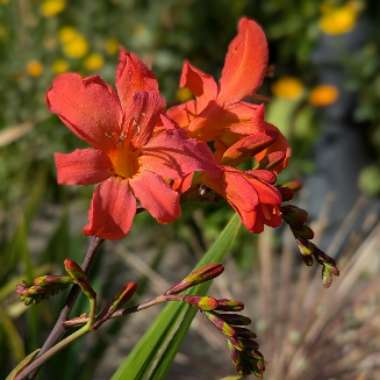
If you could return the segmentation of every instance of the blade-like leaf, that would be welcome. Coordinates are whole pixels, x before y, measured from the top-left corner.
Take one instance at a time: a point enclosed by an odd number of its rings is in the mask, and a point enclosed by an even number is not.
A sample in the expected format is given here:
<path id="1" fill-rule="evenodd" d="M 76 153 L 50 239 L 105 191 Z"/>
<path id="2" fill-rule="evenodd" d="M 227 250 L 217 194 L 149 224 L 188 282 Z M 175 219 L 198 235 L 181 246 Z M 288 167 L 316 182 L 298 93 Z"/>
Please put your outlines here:
<path id="1" fill-rule="evenodd" d="M 127 358 L 123 361 L 118 369 L 113 376 L 111 380 L 145 380 L 150 379 L 159 380 L 164 378 L 187 332 L 196 313 L 195 309 L 188 305 L 181 303 L 169 303 L 162 311 L 145 334 L 136 345 Z M 210 263 L 220 263 L 231 250 L 232 246 L 240 227 L 240 223 L 239 218 L 235 215 L 230 221 L 218 238 L 202 259 L 198 262 L 197 267 Z M 189 294 L 206 294 L 210 285 L 210 281 L 192 288 Z"/>

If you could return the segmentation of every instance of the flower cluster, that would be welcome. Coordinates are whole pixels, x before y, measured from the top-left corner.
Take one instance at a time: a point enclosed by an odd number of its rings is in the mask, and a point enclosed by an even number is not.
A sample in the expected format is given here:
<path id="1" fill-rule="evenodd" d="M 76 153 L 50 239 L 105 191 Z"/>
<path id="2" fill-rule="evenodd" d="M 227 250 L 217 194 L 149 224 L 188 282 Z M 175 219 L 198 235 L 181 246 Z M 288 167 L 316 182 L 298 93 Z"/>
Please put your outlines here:
<path id="1" fill-rule="evenodd" d="M 183 295 L 182 300 L 200 311 L 212 324 L 215 328 L 223 334 L 227 341 L 228 346 L 231 352 L 232 360 L 237 372 L 241 375 L 254 374 L 261 379 L 265 369 L 264 357 L 259 350 L 259 346 L 256 340 L 256 335 L 246 327 L 251 323 L 250 318 L 237 313 L 244 309 L 244 304 L 240 301 L 222 298 L 218 299 L 210 296 L 188 295 Z M 169 296 L 176 295 L 196 285 L 214 278 L 220 275 L 224 269 L 222 264 L 211 264 L 203 266 L 187 275 L 182 281 L 176 284 L 166 291 L 165 295 Z"/>
<path id="2" fill-rule="evenodd" d="M 277 174 L 286 167 L 290 154 L 288 143 L 278 129 L 264 120 L 264 105 L 251 103 L 242 100 L 248 96 L 255 96 L 255 92 L 262 82 L 267 70 L 268 48 L 264 32 L 254 21 L 244 18 L 239 22 L 239 30 L 229 47 L 219 84 L 209 75 L 185 62 L 179 86 L 189 88 L 195 99 L 166 110 L 164 101 L 159 92 L 158 82 L 152 73 L 135 54 L 121 50 L 116 75 L 116 91 L 97 76 L 83 78 L 76 73 L 65 73 L 57 76 L 47 94 L 48 106 L 74 134 L 89 144 L 91 148 L 77 150 L 69 154 L 57 153 L 55 157 L 59 184 L 99 184 L 94 193 L 89 213 L 89 221 L 84 230 L 86 234 L 108 239 L 120 239 L 129 232 L 137 207 L 145 209 L 160 223 L 171 222 L 180 215 L 180 195 L 194 186 L 202 184 L 219 194 L 238 212 L 244 225 L 252 232 L 261 232 L 266 224 L 276 228 L 281 222 L 281 194 L 275 185 Z M 244 163 L 252 168 L 246 170 L 238 168 Z M 200 173 L 193 182 L 194 172 Z"/>
<path id="3" fill-rule="evenodd" d="M 41 301 L 65 289 L 72 284 L 71 278 L 67 276 L 51 275 L 44 275 L 35 278 L 31 284 L 26 283 L 25 281 L 17 285 L 16 292 L 20 298 L 26 305 L 39 303 Z"/>

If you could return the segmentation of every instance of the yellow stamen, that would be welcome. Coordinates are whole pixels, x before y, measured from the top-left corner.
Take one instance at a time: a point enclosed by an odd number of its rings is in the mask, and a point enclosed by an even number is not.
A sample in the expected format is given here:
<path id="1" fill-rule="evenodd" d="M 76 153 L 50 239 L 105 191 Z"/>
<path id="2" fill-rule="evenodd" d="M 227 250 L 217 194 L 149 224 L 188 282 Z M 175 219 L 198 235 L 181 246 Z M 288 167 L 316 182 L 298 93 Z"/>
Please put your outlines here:
<path id="1" fill-rule="evenodd" d="M 132 149 L 130 145 L 126 143 L 121 143 L 117 148 L 107 153 L 112 163 L 114 170 L 115 174 L 123 178 L 130 178 L 134 176 L 139 170 L 139 163 L 138 159 L 139 155 L 139 152 Z"/>

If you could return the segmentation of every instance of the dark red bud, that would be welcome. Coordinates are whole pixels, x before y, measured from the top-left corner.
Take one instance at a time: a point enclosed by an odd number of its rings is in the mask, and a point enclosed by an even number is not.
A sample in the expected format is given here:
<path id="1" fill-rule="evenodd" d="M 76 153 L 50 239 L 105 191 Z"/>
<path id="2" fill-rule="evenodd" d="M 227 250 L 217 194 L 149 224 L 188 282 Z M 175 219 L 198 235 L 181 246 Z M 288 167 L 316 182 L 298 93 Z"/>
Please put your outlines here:
<path id="1" fill-rule="evenodd" d="M 220 275 L 224 270 L 223 264 L 216 264 L 210 263 L 212 264 L 207 264 L 195 270 L 188 275 L 180 282 L 174 285 L 174 286 L 167 290 L 165 294 L 170 295 L 177 294 L 187 289 L 199 284 L 210 280 Z"/>

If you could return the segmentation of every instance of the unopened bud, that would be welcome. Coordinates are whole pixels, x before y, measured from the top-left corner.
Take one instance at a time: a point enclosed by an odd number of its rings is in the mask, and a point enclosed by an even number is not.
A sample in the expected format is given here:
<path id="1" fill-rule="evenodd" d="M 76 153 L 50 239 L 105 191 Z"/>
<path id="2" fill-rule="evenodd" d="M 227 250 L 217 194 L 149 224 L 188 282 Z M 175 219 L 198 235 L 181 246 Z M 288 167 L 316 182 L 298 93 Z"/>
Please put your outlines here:
<path id="1" fill-rule="evenodd" d="M 244 347 L 245 350 L 257 350 L 259 348 L 259 344 L 254 340 L 250 339 L 240 339 L 240 341 Z"/>
<path id="2" fill-rule="evenodd" d="M 216 309 L 218 305 L 218 301 L 215 298 L 207 296 L 197 296 L 188 295 L 184 297 L 184 301 L 190 304 L 195 306 L 201 310 L 206 311 L 210 311 Z"/>
<path id="3" fill-rule="evenodd" d="M 243 346 L 237 337 L 235 331 L 235 329 L 223 320 L 218 314 L 211 312 L 204 312 L 205 315 L 216 328 L 224 334 L 227 339 L 228 339 L 230 344 L 237 350 L 241 351 L 245 348 Z"/>
<path id="4" fill-rule="evenodd" d="M 301 239 L 310 240 L 314 238 L 314 233 L 312 229 L 308 226 L 306 225 L 304 225 L 298 228 L 292 228 L 293 233 L 296 239 Z"/>
<path id="5" fill-rule="evenodd" d="M 307 266 L 312 266 L 314 261 L 313 258 L 313 254 L 314 250 L 313 249 L 314 245 L 310 242 L 299 239 L 301 240 L 297 240 L 297 245 L 302 258 L 304 262 Z"/>
<path id="6" fill-rule="evenodd" d="M 35 285 L 43 286 L 56 285 L 63 285 L 70 284 L 72 283 L 72 279 L 68 276 L 50 275 L 44 275 L 42 276 L 36 277 L 33 281 L 34 286 Z"/>
<path id="7" fill-rule="evenodd" d="M 216 310 L 225 311 L 240 311 L 244 309 L 244 305 L 242 302 L 234 300 L 226 299 L 218 299 L 217 302 L 218 304 Z"/>
<path id="8" fill-rule="evenodd" d="M 107 312 L 108 315 L 112 315 L 117 309 L 121 307 L 129 300 L 130 300 L 135 293 L 137 289 L 137 284 L 133 282 L 127 282 L 123 287 L 119 293 L 115 296 Z"/>
<path id="9" fill-rule="evenodd" d="M 68 258 L 64 260 L 64 265 L 65 269 L 71 278 L 72 278 L 73 282 L 79 286 L 84 294 L 89 298 L 92 299 L 96 298 L 96 294 L 95 292 L 88 281 L 87 275 L 86 274 L 78 264 L 72 260 Z"/>
<path id="10" fill-rule="evenodd" d="M 308 213 L 304 210 L 296 206 L 292 205 L 285 205 L 287 206 L 282 206 L 281 209 L 283 217 L 288 224 L 293 227 L 300 227 L 304 225 L 307 221 L 308 219 Z"/>
<path id="11" fill-rule="evenodd" d="M 325 263 L 323 264 L 322 273 L 322 278 L 323 286 L 327 288 L 331 286 L 333 280 L 333 276 L 339 276 L 339 271 L 337 267 L 327 263 Z"/>
<path id="12" fill-rule="evenodd" d="M 199 284 L 210 280 L 218 276 L 222 273 L 224 269 L 223 265 L 219 264 L 207 264 L 195 270 L 185 277 L 183 280 L 167 290 L 165 294 L 170 295 L 177 294 L 187 289 Z"/>
<path id="13" fill-rule="evenodd" d="M 240 337 L 247 339 L 256 339 L 257 337 L 257 335 L 253 332 L 250 330 L 246 328 L 240 327 L 235 327 L 236 334 Z"/>
<path id="14" fill-rule="evenodd" d="M 220 317 L 226 322 L 230 325 L 239 326 L 245 325 L 249 325 L 251 323 L 251 319 L 243 315 L 237 314 L 219 314 Z"/>

